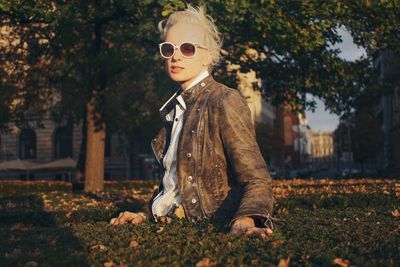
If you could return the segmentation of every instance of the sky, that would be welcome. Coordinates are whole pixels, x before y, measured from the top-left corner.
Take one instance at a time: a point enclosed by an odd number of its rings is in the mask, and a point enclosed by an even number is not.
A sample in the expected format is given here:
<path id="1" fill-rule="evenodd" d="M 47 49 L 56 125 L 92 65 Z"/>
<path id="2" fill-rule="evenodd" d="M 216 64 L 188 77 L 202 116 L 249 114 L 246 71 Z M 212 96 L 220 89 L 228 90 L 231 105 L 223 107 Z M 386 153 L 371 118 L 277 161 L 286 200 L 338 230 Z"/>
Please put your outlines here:
<path id="1" fill-rule="evenodd" d="M 331 131 L 335 130 L 339 122 L 339 117 L 334 114 L 330 114 L 330 112 L 325 110 L 325 106 L 323 102 L 318 98 L 314 98 L 317 104 L 314 114 L 310 111 L 306 111 L 306 116 L 311 130 L 316 131 Z M 339 28 L 338 32 L 342 37 L 343 42 L 337 45 L 333 46 L 333 48 L 338 48 L 341 50 L 340 57 L 341 57 L 350 61 L 356 60 L 365 54 L 365 49 L 359 48 L 355 45 L 351 36 L 344 28 Z"/>

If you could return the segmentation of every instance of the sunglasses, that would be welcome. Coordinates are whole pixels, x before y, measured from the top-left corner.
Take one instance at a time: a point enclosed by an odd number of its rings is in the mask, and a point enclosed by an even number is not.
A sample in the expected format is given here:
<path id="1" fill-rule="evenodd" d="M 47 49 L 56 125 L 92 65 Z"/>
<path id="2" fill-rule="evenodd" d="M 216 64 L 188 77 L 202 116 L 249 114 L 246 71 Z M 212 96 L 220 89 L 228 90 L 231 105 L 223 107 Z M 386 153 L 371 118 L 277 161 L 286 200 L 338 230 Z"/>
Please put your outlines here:
<path id="1" fill-rule="evenodd" d="M 191 58 L 195 56 L 196 54 L 197 48 L 201 48 L 206 49 L 208 48 L 202 45 L 190 42 L 184 42 L 177 46 L 176 46 L 172 43 L 168 42 L 164 42 L 159 44 L 160 53 L 163 58 L 170 58 L 174 56 L 176 49 L 179 49 L 180 52 L 183 57 L 187 58 Z"/>

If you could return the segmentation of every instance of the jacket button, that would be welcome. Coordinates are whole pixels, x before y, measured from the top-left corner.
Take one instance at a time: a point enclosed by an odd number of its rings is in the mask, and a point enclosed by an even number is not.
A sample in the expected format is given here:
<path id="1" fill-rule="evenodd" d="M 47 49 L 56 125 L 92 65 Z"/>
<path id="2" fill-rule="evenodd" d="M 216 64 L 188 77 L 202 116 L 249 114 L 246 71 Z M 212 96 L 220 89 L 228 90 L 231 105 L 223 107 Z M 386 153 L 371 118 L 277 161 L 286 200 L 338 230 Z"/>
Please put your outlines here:
<path id="1" fill-rule="evenodd" d="M 187 153 L 187 158 L 191 158 L 192 154 L 191 153 Z"/>
<path id="2" fill-rule="evenodd" d="M 205 85 L 205 83 L 203 82 L 200 84 L 203 88 Z"/>
<path id="3" fill-rule="evenodd" d="M 194 204 L 198 203 L 196 202 L 198 201 L 194 198 L 190 201 Z"/>
<path id="4" fill-rule="evenodd" d="M 188 176 L 187 179 L 189 182 L 192 182 L 193 178 L 192 176 Z"/>

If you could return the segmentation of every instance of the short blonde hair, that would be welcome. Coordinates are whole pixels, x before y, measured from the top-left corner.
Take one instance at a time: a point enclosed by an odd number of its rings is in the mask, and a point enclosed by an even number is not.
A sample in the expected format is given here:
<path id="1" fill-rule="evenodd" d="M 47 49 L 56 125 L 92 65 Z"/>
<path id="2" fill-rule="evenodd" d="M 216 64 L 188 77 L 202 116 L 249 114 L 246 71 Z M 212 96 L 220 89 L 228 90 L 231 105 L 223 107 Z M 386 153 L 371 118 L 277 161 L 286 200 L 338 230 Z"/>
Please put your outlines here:
<path id="1" fill-rule="evenodd" d="M 209 67 L 210 68 L 214 67 L 221 59 L 221 55 L 222 39 L 220 34 L 215 24 L 214 20 L 211 16 L 206 14 L 205 6 L 200 6 L 196 8 L 188 4 L 187 8 L 183 11 L 177 11 L 172 13 L 168 18 L 163 20 L 159 22 L 158 27 L 162 40 L 165 40 L 166 35 L 168 30 L 174 25 L 178 23 L 188 23 L 192 24 L 197 25 L 203 28 L 205 33 L 204 44 L 208 48 L 211 55 L 211 63 Z M 166 22 L 164 26 L 162 25 Z"/>

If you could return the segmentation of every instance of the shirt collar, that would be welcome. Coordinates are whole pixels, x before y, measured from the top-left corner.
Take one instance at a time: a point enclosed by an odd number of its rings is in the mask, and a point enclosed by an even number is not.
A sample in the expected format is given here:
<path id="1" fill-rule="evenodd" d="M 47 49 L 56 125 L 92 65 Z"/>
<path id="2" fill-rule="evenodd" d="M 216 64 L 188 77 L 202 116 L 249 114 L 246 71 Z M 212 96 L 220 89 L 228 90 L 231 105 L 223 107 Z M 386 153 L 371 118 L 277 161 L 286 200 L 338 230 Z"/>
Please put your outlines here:
<path id="1" fill-rule="evenodd" d="M 189 92 L 192 87 L 193 87 L 209 75 L 209 74 L 208 70 L 207 70 L 203 72 L 196 77 L 185 90 L 180 89 L 177 93 L 176 91 L 169 100 L 165 102 L 163 106 L 159 109 L 160 112 L 167 107 L 167 105 L 171 103 L 175 98 L 181 106 L 184 110 L 186 109 L 186 105 L 184 100 L 180 94 L 183 90 L 184 93 L 185 91 Z"/>
<path id="2" fill-rule="evenodd" d="M 189 89 L 201 81 L 210 74 L 208 72 L 207 70 L 203 72 L 196 77 L 184 91 L 188 90 Z"/>

